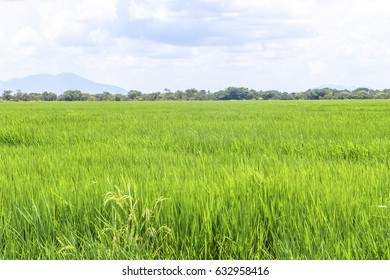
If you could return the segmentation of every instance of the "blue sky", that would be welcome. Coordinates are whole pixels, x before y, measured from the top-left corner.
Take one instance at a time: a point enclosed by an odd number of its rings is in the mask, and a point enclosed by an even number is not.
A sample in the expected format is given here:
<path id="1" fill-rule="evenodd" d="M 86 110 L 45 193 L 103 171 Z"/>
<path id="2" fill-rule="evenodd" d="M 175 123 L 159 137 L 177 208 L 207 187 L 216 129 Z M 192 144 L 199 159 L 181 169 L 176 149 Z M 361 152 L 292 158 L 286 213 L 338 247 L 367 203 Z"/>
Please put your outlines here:
<path id="1" fill-rule="evenodd" d="M 284 91 L 297 91 L 324 85 L 367 86 L 379 89 L 390 88 L 390 19 L 388 15 L 390 1 L 384 0 L 197 0 L 0 0 L 0 80 L 42 73 L 53 74 L 72 72 L 98 82 L 118 85 L 128 90 L 137 89 L 147 92 L 193 88 L 215 91 L 230 86 L 242 86 L 260 90 L 273 89 Z"/>

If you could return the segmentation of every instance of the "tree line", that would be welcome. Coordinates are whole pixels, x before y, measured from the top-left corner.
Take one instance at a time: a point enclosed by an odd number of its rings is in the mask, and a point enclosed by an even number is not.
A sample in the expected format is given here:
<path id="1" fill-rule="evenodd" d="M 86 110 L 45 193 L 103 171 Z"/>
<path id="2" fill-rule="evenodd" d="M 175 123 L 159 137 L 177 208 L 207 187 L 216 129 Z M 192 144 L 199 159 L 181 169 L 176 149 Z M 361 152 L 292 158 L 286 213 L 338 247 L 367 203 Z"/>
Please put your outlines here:
<path id="1" fill-rule="evenodd" d="M 347 99 L 390 99 L 390 89 L 380 90 L 374 90 L 367 88 L 358 88 L 352 91 L 346 90 L 340 90 L 328 88 L 316 89 L 311 89 L 301 92 L 286 93 L 275 90 L 258 91 L 242 87 L 230 87 L 226 89 L 214 92 L 194 89 L 180 90 L 173 92 L 166 88 L 163 92 L 144 93 L 137 90 L 130 90 L 126 95 L 122 94 L 114 94 L 107 92 L 96 94 L 83 93 L 79 90 L 68 90 L 59 95 L 51 92 L 35 93 L 26 93 L 19 91 L 15 93 L 9 90 L 5 90 L 1 96 L 1 100 L 14 101 L 151 101 L 174 100 L 318 100 Z"/>

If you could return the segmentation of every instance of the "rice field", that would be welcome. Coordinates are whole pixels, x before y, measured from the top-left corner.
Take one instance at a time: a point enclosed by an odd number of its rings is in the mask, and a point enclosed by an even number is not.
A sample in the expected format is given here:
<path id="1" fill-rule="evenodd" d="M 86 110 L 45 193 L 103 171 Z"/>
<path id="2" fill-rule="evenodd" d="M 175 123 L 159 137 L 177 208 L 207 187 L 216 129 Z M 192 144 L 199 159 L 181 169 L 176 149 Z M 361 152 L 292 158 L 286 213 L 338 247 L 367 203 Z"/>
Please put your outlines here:
<path id="1" fill-rule="evenodd" d="M 350 260 L 390 260 L 390 101 L 252 101 L 230 102 L 147 102 L 14 103 L 0 102 L 0 259 L 18 260 L 23 259 L 109 260 L 118 259 L 242 260 L 273 259 Z"/>

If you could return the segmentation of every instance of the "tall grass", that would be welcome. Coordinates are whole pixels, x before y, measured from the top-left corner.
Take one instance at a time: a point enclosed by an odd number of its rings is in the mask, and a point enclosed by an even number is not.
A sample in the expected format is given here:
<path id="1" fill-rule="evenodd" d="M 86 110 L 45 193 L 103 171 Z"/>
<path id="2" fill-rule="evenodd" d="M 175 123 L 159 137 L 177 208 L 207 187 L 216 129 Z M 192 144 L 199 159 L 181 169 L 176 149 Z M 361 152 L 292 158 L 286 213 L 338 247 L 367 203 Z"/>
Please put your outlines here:
<path id="1" fill-rule="evenodd" d="M 0 259 L 390 259 L 390 125 L 390 105 L 389 101 L 253 102 L 82 103 L 0 103 Z"/>

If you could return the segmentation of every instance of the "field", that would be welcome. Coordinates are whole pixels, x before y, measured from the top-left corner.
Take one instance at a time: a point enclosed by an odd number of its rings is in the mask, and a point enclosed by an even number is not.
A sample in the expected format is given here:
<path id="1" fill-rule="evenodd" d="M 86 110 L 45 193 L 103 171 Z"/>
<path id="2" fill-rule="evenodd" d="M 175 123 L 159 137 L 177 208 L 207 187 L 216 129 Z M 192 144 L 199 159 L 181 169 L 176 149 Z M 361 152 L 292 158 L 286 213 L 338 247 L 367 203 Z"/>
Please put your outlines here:
<path id="1" fill-rule="evenodd" d="M 325 260 L 390 259 L 390 101 L 253 101 L 227 102 L 108 102 L 0 103 L 0 259 L 194 259 L 304 259 Z"/>

